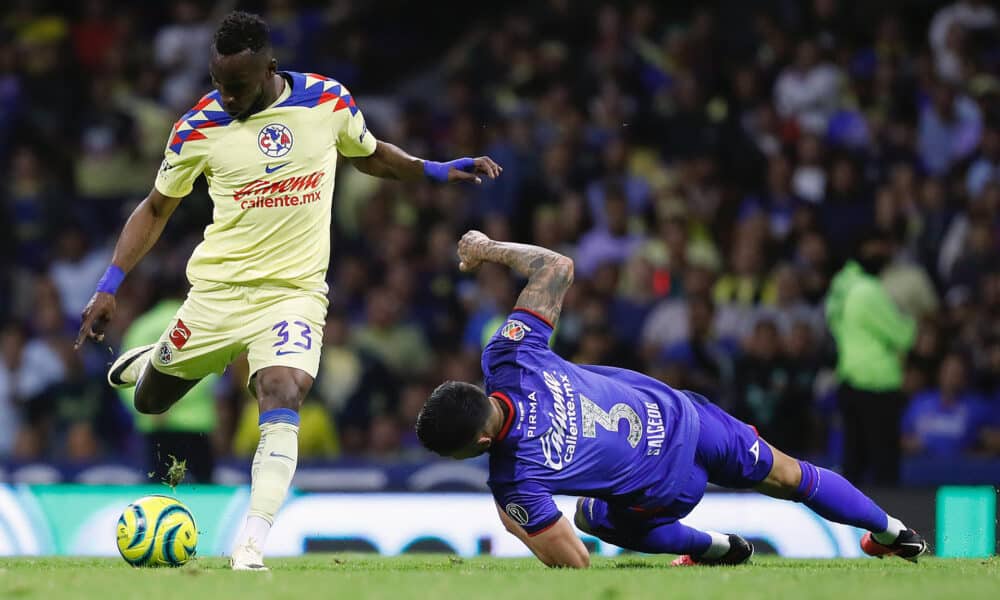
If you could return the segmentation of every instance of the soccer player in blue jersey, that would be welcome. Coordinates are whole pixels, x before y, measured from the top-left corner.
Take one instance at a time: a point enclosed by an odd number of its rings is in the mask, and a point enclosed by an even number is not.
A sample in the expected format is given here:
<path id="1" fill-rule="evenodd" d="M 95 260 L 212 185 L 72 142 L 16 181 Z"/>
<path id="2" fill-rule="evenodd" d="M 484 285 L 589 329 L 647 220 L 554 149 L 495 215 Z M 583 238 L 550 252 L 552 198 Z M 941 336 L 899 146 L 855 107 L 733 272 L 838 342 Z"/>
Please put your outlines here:
<path id="1" fill-rule="evenodd" d="M 869 530 L 860 544 L 866 553 L 876 556 L 895 555 L 913 561 L 928 549 L 923 537 L 887 513 L 840 475 L 788 456 L 761 439 L 753 427 L 735 419 L 700 395 L 672 388 L 657 380 L 626 369 L 570 363 L 550 350 L 548 342 L 560 314 L 563 297 L 573 279 L 573 260 L 541 247 L 493 241 L 479 231 L 469 231 L 458 244 L 461 270 L 472 271 L 485 261 L 506 265 L 529 279 L 512 313 L 487 345 L 481 358 L 486 390 L 468 383 L 446 382 L 433 391 L 417 419 L 417 433 L 424 446 L 438 454 L 460 459 L 490 453 L 490 485 L 503 525 L 548 566 L 588 567 L 588 551 L 553 501 L 554 494 L 579 496 L 574 521 L 579 529 L 617 546 L 642 552 L 680 554 L 674 565 L 730 565 L 748 562 L 754 547 L 738 535 L 696 530 L 679 522 L 700 502 L 708 482 L 731 488 L 751 488 L 770 496 L 802 502 L 824 518 Z"/>

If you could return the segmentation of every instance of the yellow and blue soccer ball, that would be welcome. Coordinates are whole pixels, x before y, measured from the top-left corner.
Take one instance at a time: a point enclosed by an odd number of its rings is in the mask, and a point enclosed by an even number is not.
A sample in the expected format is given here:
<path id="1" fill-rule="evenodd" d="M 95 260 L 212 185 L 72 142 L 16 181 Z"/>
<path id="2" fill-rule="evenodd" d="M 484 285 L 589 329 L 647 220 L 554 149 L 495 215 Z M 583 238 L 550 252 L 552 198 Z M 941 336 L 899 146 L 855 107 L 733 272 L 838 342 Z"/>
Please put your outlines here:
<path id="1" fill-rule="evenodd" d="M 177 499 L 162 495 L 150 495 L 136 500 L 125 508 L 117 523 L 117 546 L 124 560 L 135 567 L 157 567 L 166 566 L 175 567 L 183 565 L 195 555 L 198 534 L 195 521 L 189 509 Z"/>

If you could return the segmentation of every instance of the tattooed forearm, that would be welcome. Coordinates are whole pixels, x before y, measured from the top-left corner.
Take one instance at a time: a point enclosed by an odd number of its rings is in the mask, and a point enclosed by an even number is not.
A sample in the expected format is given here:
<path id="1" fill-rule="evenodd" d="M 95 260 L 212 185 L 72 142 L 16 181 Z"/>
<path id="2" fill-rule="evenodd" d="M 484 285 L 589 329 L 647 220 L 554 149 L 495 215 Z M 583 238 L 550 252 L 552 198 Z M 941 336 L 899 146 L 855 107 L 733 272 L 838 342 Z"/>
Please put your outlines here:
<path id="1" fill-rule="evenodd" d="M 567 257 L 553 251 L 538 246 L 490 241 L 485 246 L 481 254 L 482 260 L 504 264 L 528 278 L 528 282 L 518 298 L 517 306 L 531 310 L 541 315 L 554 325 L 560 314 L 565 293 L 573 281 L 573 261 Z"/>

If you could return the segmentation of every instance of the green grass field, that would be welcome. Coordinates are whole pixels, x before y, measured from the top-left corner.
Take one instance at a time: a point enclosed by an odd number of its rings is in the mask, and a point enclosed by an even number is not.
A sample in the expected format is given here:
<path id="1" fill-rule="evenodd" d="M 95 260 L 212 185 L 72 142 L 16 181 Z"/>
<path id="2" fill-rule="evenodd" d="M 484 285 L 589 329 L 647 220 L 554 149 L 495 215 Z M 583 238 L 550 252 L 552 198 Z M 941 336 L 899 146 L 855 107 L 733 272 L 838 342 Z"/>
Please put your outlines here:
<path id="1" fill-rule="evenodd" d="M 182 600 L 196 598 L 249 600 L 259 598 L 288 600 L 320 598 L 340 599 L 497 598 L 524 600 L 565 598 L 570 599 L 696 598 L 702 600 L 717 598 L 828 598 L 840 600 L 879 600 L 887 598 L 1000 598 L 1000 557 L 986 560 L 924 559 L 918 566 L 899 560 L 793 560 L 770 557 L 757 557 L 752 565 L 733 568 L 670 568 L 664 558 L 596 559 L 590 571 L 548 570 L 533 560 L 484 558 L 462 559 L 440 555 L 382 558 L 363 555 L 312 555 L 303 558 L 270 560 L 271 573 L 229 572 L 224 558 L 203 558 L 179 569 L 135 569 L 116 559 L 28 558 L 0 559 L 0 598 L 90 599 L 113 600 L 129 598 Z"/>

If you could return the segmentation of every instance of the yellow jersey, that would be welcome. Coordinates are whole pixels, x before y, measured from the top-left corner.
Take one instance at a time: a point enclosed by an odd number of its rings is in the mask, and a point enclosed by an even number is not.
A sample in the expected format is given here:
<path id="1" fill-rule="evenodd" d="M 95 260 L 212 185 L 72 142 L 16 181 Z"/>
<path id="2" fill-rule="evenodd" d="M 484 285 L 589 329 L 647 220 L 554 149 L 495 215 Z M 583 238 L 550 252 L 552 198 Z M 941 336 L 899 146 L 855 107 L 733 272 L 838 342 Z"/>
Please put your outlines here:
<path id="1" fill-rule="evenodd" d="M 218 91 L 209 93 L 175 123 L 155 183 L 156 190 L 168 197 L 184 197 L 190 193 L 194 180 L 204 172 L 213 202 L 213 222 L 205 228 L 204 239 L 189 259 L 186 276 L 196 288 L 199 282 L 292 287 L 327 293 L 325 277 L 329 262 L 332 200 L 338 153 L 347 157 L 370 156 L 377 146 L 351 93 L 336 80 L 310 73 L 280 72 L 286 83 L 283 91 L 269 107 L 243 120 L 232 119 L 222 108 Z"/>

